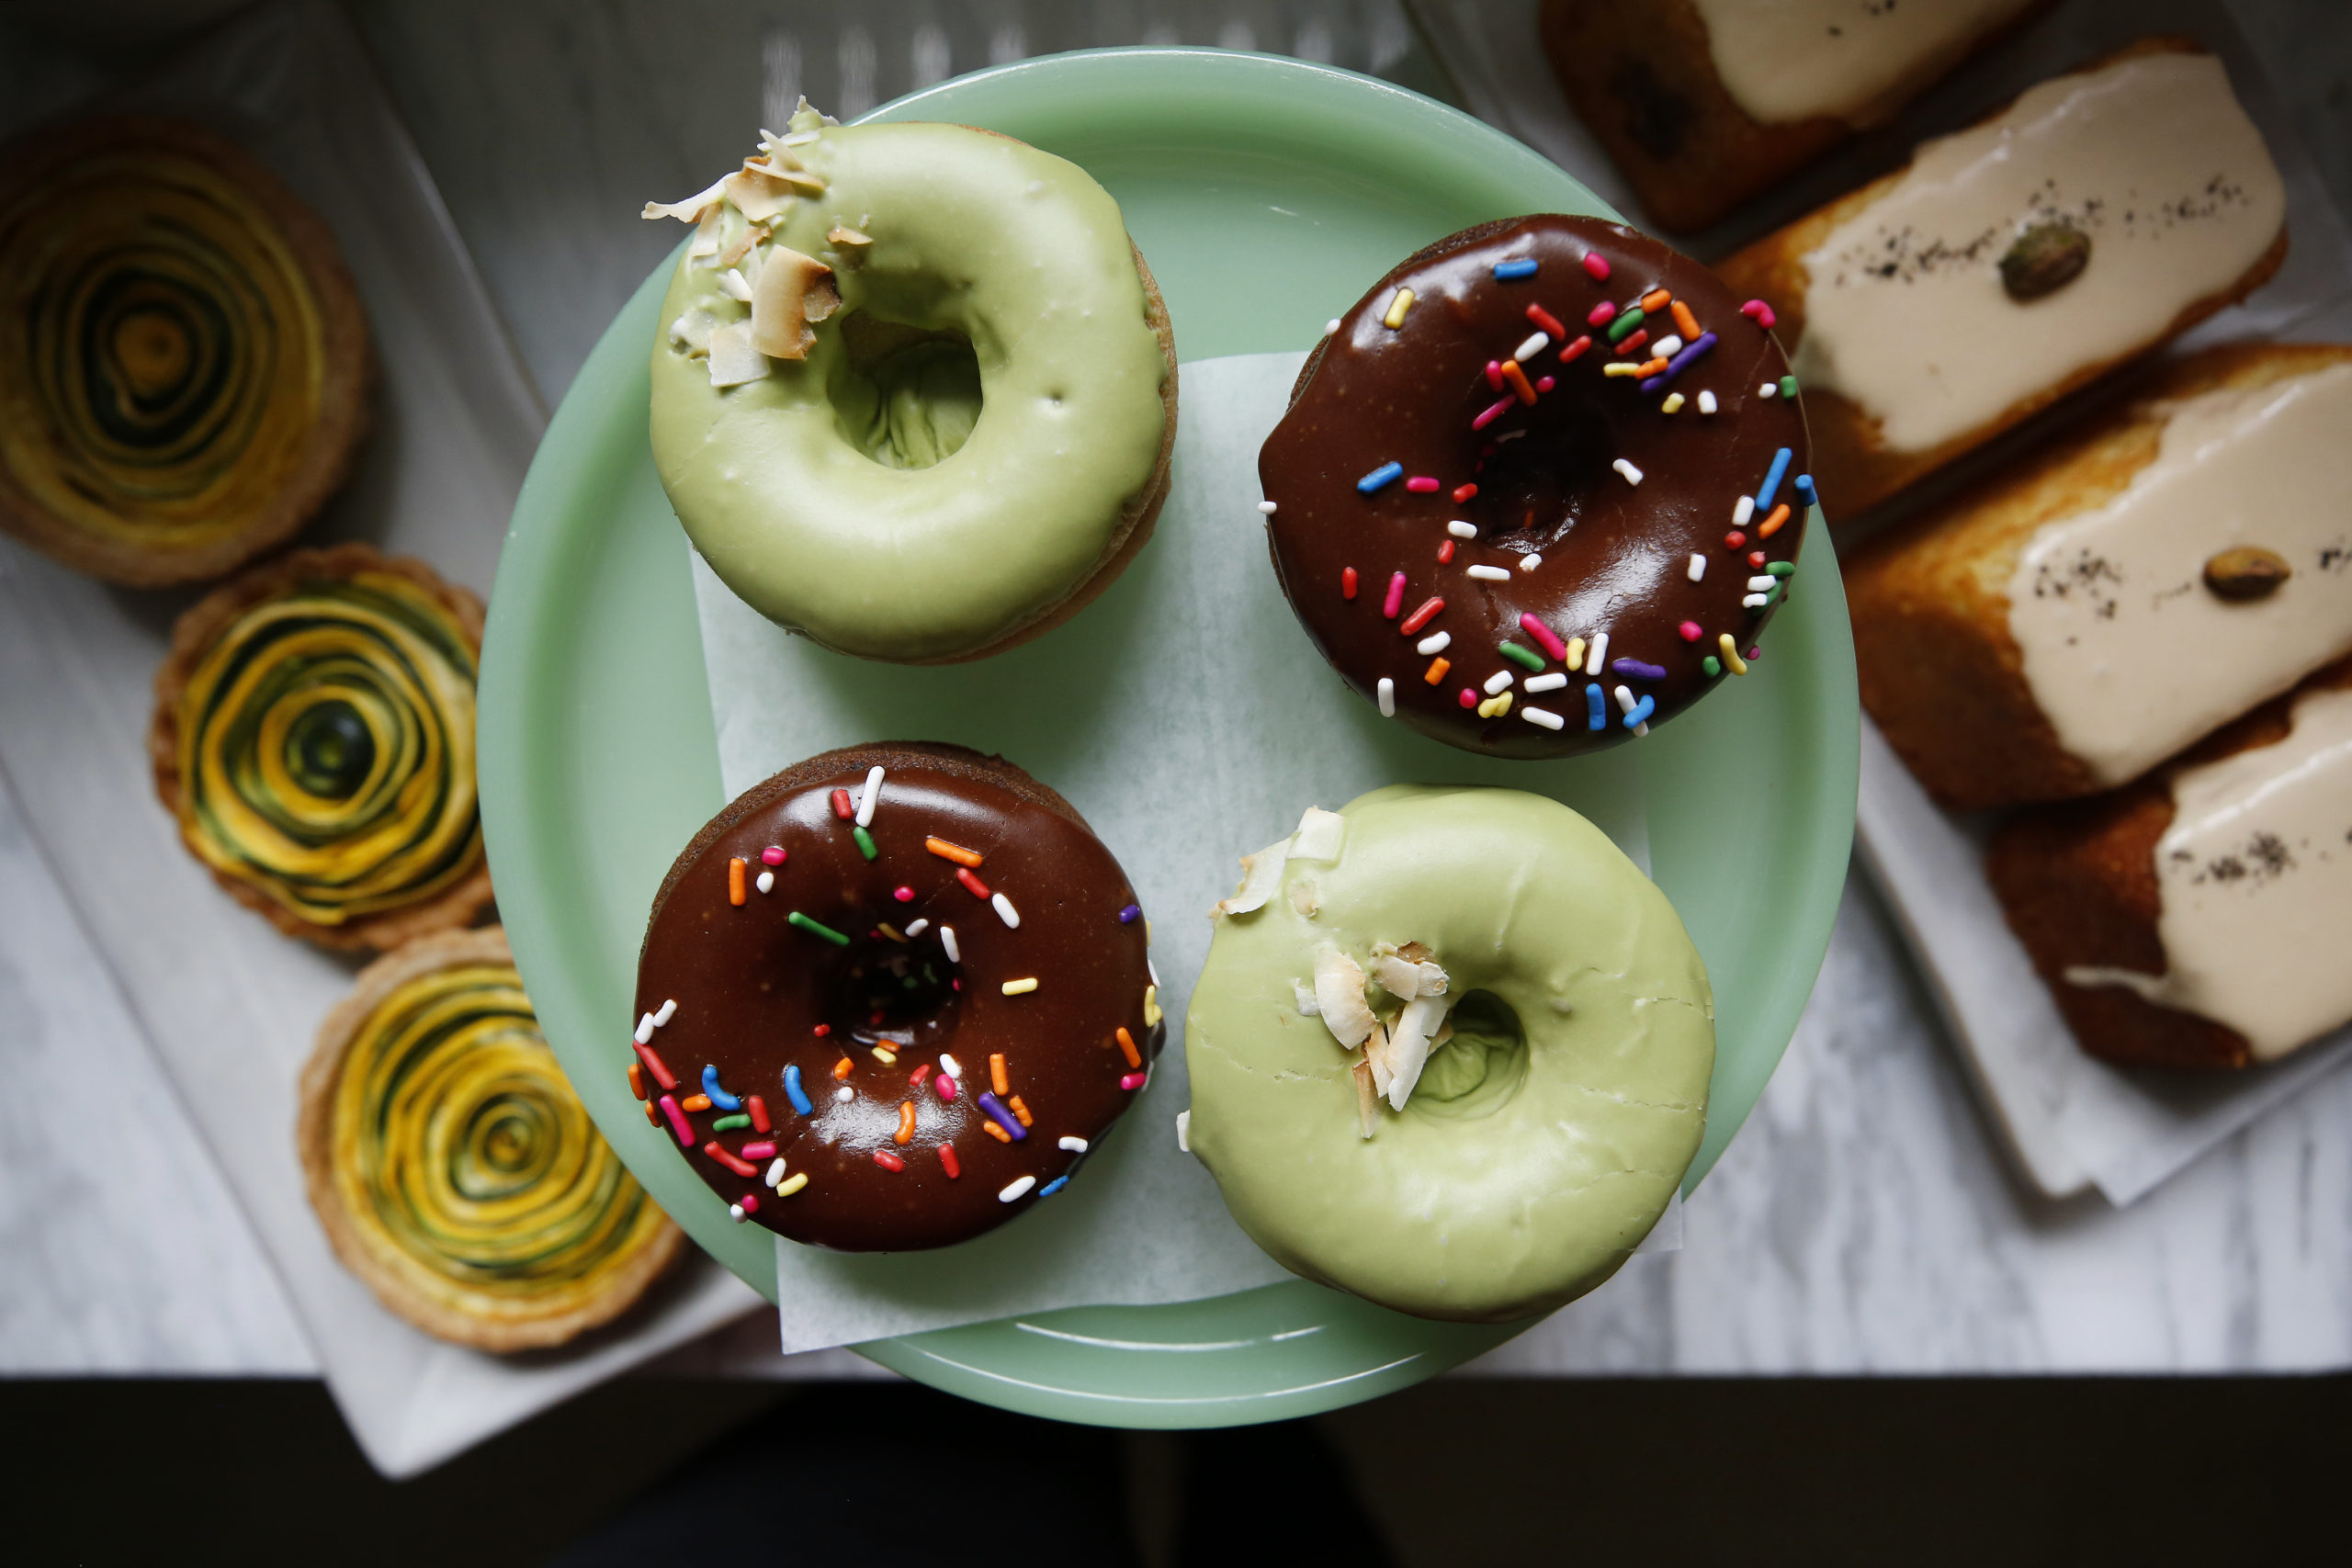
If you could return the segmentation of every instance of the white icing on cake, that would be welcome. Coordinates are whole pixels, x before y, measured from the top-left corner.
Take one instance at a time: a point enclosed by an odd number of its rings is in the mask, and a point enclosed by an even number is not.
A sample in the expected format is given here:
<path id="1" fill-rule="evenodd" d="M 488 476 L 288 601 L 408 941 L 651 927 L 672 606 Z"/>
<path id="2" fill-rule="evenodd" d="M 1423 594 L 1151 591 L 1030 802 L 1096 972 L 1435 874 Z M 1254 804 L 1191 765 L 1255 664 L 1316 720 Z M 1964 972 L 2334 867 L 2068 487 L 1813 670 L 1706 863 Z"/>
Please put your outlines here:
<path id="1" fill-rule="evenodd" d="M 1708 30 L 1712 64 L 1727 93 L 1751 118 L 1767 124 L 1829 116 L 1864 126 L 1883 118 L 1995 28 L 2024 10 L 2030 0 L 1692 0 Z"/>
<path id="2" fill-rule="evenodd" d="M 2259 134 L 2233 98 L 2222 63 L 2209 54 L 2148 54 L 2033 87 L 1994 121 L 1921 146 L 1906 174 L 1806 256 L 1805 322 L 1792 368 L 1806 388 L 1838 391 L 1880 423 L 1880 440 L 1894 451 L 1924 451 L 1992 423 L 2012 406 L 2080 370 L 2129 355 L 2161 339 L 2184 307 L 2231 287 L 2272 244 L 2284 220 L 2284 186 Z M 2006 293 L 1997 265 L 2021 233 L 2044 223 L 2074 228 L 2091 236 L 2088 264 L 2074 280 L 2038 299 L 2019 303 Z"/>
<path id="3" fill-rule="evenodd" d="M 2024 680 L 2061 744 L 2106 785 L 2126 782 L 2352 647 L 2352 364 L 2340 364 L 2255 389 L 2223 389 L 2170 404 L 2155 457 L 2103 507 L 2043 525 L 2027 543 L 2007 587 L 2009 632 L 2021 652 Z M 2267 547 L 2286 559 L 2293 574 L 2265 598 L 2226 603 L 2201 583 L 2203 563 L 2222 550 L 2240 545 Z"/>
<path id="4" fill-rule="evenodd" d="M 2247 1040 L 2256 1061 L 2272 1061 L 2352 1018 L 2352 963 L 2346 963 L 2346 936 L 2352 932 L 2352 690 L 2308 692 L 2292 705 L 2292 733 L 2283 740 L 2184 771 L 2173 782 L 2176 818 L 2155 848 L 2162 908 L 2158 928 L 2167 966 L 2161 977 L 2114 968 L 2069 967 L 2064 977 L 2072 986 L 2124 986 L 2154 1003 L 2198 1014 L 2234 1030 Z"/>

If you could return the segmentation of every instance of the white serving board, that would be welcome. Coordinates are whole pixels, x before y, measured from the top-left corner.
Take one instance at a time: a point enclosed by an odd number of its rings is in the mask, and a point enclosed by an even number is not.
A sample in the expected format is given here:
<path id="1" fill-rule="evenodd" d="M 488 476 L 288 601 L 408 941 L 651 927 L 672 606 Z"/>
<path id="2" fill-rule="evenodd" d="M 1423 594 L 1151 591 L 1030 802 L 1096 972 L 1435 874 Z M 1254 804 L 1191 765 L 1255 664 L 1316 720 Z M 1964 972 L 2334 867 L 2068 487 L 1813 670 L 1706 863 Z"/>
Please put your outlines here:
<path id="1" fill-rule="evenodd" d="M 2004 919 L 1981 870 L 1988 818 L 1952 818 L 1934 806 L 1865 718 L 1857 842 L 1930 985 L 1966 1071 L 2020 1172 L 2045 1195 L 2065 1198 L 2095 1188 L 2118 1205 L 2131 1202 L 2339 1063 L 2352 1042 L 2347 1030 L 2272 1067 L 2220 1077 L 2118 1069 L 2082 1055 Z M 2026 87 L 2144 35 L 2177 32 L 2197 39 L 2223 59 L 2240 98 L 2269 143 L 2288 187 L 2290 256 L 2277 277 L 2243 305 L 2220 313 L 2180 342 L 2181 350 L 2247 337 L 2352 341 L 2352 240 L 2278 96 L 2220 0 L 2143 0 L 2101 5 L 2079 1 L 2055 9 L 1915 101 L 1892 127 L 1860 140 L 1768 192 L 1713 231 L 1683 241 L 1702 255 L 1719 255 L 1898 164 L 1917 140 L 1964 125 Z M 1630 188 L 1570 108 L 1535 38 L 1539 0 L 1413 0 L 1430 39 L 1476 113 L 1535 147 L 1626 211 L 1640 212 Z M 2080 399 L 1964 465 L 1981 473 L 2084 408 Z M 1949 475 L 1921 487 L 1923 492 L 1951 488 Z"/>
<path id="2" fill-rule="evenodd" d="M 184 850 L 153 790 L 144 746 L 153 679 L 176 615 L 197 594 L 124 592 L 82 578 L 9 541 L 0 541 L 0 766 L 58 879 L 269 1254 L 337 1404 L 368 1457 L 389 1476 L 411 1475 L 585 1388 L 762 1304 L 752 1292 L 697 1254 L 639 1311 L 569 1349 L 506 1359 L 445 1344 L 407 1325 L 339 1266 L 309 1207 L 293 1141 L 296 1077 L 322 1014 L 348 989 L 356 963 L 309 948 L 233 903 Z M 427 175 L 341 10 L 304 0 L 249 13 L 152 75 L 84 107 L 185 114 L 230 135 L 285 178 L 333 228 L 357 280 L 381 358 L 379 423 L 354 482 L 307 538 L 361 538 L 427 559 L 445 574 L 486 593 L 513 503 L 546 416 Z"/>

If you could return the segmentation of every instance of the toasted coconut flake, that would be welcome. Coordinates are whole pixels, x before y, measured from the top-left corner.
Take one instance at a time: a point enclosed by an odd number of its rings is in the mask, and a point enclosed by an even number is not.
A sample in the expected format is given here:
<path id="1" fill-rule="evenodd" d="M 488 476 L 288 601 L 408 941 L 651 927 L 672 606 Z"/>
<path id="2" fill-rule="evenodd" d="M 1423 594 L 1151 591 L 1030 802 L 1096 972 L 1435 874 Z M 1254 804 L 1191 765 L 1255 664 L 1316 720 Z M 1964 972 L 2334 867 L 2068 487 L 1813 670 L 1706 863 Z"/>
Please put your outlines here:
<path id="1" fill-rule="evenodd" d="M 1429 1055 L 1431 1033 L 1445 1018 L 1445 1003 L 1438 997 L 1420 997 L 1407 1004 L 1390 1036 L 1388 1063 L 1392 1077 L 1386 1094 L 1392 1108 L 1401 1111 L 1418 1082 Z"/>
<path id="2" fill-rule="evenodd" d="M 809 105 L 806 97 L 802 96 L 787 123 L 788 130 L 794 133 L 813 132 L 821 128 L 837 128 L 840 123 L 834 117 L 820 113 Z"/>
<path id="3" fill-rule="evenodd" d="M 1175 1120 L 1178 1146 L 1181 1152 L 1189 1154 L 1189 1130 L 1190 1110 L 1189 1108 L 1177 1113 Z"/>
<path id="4" fill-rule="evenodd" d="M 1372 1068 L 1367 1060 L 1360 1059 L 1353 1064 L 1351 1075 L 1355 1087 L 1361 1138 L 1368 1140 L 1374 1136 L 1378 1124 L 1380 1098 L 1374 1085 Z"/>
<path id="5" fill-rule="evenodd" d="M 1304 814 L 1292 841 L 1291 855 L 1297 860 L 1336 861 L 1340 855 L 1344 837 L 1345 818 L 1339 814 L 1310 807 Z"/>
<path id="6" fill-rule="evenodd" d="M 1314 974 L 1314 987 L 1320 1015 L 1341 1047 L 1352 1048 L 1364 1043 L 1377 1028 L 1377 1021 L 1364 998 L 1365 976 L 1359 964 L 1333 946 L 1326 945 L 1317 953 Z"/>
<path id="7" fill-rule="evenodd" d="M 1392 995 L 1403 1000 L 1409 1000 L 1419 995 L 1419 973 L 1418 966 L 1396 955 L 1375 953 L 1371 973 L 1374 979 Z"/>
<path id="8" fill-rule="evenodd" d="M 1374 944 L 1373 976 L 1384 988 L 1402 1001 L 1409 1001 L 1419 997 L 1443 995 L 1450 982 L 1442 968 L 1427 958 L 1430 950 L 1418 942 L 1401 948 L 1384 942 Z"/>
<path id="9" fill-rule="evenodd" d="M 768 377 L 772 368 L 768 357 L 752 344 L 752 323 L 748 320 L 716 327 L 710 333 L 708 342 L 708 364 L 712 386 L 719 388 L 731 387 Z"/>
<path id="10" fill-rule="evenodd" d="M 713 265 L 722 268 L 732 268 L 741 262 L 756 246 L 769 238 L 771 231 L 766 224 L 752 223 L 747 225 L 736 240 L 718 254 Z"/>
<path id="11" fill-rule="evenodd" d="M 668 340 L 674 345 L 683 345 L 691 358 L 709 353 L 711 333 L 721 323 L 719 318 L 697 306 L 685 310 L 671 324 Z"/>
<path id="12" fill-rule="evenodd" d="M 872 237 L 860 230 L 844 226 L 837 226 L 829 231 L 826 237 L 828 243 L 842 254 L 844 260 L 854 263 L 862 261 L 873 242 Z"/>
<path id="13" fill-rule="evenodd" d="M 1385 1097 L 1393 1078 L 1390 1063 L 1390 1042 L 1387 1031 L 1376 1021 L 1363 1048 L 1376 1094 Z"/>
<path id="14" fill-rule="evenodd" d="M 688 256 L 693 265 L 705 267 L 716 266 L 725 221 L 723 204 L 714 203 L 706 209 L 688 248 Z"/>
<path id="15" fill-rule="evenodd" d="M 700 223 L 703 220 L 705 211 L 718 202 L 724 194 L 726 180 L 723 178 L 696 195 L 677 202 L 668 203 L 647 202 L 641 211 L 641 219 L 648 220 L 673 218 L 683 221 Z"/>
<path id="16" fill-rule="evenodd" d="M 1211 918 L 1250 913 L 1264 906 L 1280 883 L 1288 844 L 1286 839 L 1252 854 L 1240 857 L 1244 878 L 1234 895 L 1219 902 L 1213 910 Z"/>
<path id="17" fill-rule="evenodd" d="M 802 360 L 815 342 L 813 324 L 829 317 L 841 304 L 829 266 L 786 246 L 775 245 L 766 253 L 752 301 L 752 343 L 763 353 L 777 358 Z"/>
<path id="18" fill-rule="evenodd" d="M 1319 1016 L 1320 1007 L 1312 987 L 1304 981 L 1292 981 L 1297 1010 L 1300 1015 L 1310 1017 Z"/>
<path id="19" fill-rule="evenodd" d="M 1293 909 L 1305 919 L 1314 919 L 1319 911 L 1319 885 L 1311 878 L 1301 878 L 1291 886 L 1288 897 Z"/>
<path id="20" fill-rule="evenodd" d="M 752 286 L 739 267 L 729 267 L 721 272 L 718 281 L 721 292 L 744 303 L 751 303 L 753 297 Z"/>
<path id="21" fill-rule="evenodd" d="M 797 194 L 793 186 L 784 175 L 747 163 L 744 167 L 726 176 L 719 184 L 728 200 L 753 222 L 764 222 L 774 219 L 789 208 Z"/>

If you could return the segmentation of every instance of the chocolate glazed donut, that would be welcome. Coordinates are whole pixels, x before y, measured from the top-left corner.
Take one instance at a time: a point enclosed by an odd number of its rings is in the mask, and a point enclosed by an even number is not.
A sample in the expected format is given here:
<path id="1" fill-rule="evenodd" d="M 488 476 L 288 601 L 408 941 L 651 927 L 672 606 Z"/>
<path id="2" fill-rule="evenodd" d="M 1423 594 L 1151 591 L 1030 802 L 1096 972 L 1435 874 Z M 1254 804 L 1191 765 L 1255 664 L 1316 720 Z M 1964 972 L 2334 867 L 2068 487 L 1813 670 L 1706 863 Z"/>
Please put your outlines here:
<path id="1" fill-rule="evenodd" d="M 1597 220 L 1541 214 L 1475 227 L 1408 258 L 1358 303 L 1310 356 L 1260 460 L 1271 551 L 1283 590 L 1311 638 L 1351 686 L 1418 731 L 1469 750 L 1526 759 L 1572 755 L 1646 733 L 1728 675 L 1745 674 L 1761 627 L 1786 595 L 1812 499 L 1804 425 L 1767 304 L 1736 300 L 1704 267 L 1643 234 Z"/>
<path id="2" fill-rule="evenodd" d="M 1141 1088 L 1165 1038 L 1141 914 L 1122 868 L 1068 802 L 1003 760 L 942 744 L 885 743 L 827 752 L 777 774 L 731 802 L 680 854 L 655 899 L 640 958 L 632 1083 L 650 1120 L 678 1139 L 684 1157 L 734 1212 L 791 1239 L 851 1252 L 910 1250 L 953 1244 L 990 1230 L 1057 1191 Z"/>

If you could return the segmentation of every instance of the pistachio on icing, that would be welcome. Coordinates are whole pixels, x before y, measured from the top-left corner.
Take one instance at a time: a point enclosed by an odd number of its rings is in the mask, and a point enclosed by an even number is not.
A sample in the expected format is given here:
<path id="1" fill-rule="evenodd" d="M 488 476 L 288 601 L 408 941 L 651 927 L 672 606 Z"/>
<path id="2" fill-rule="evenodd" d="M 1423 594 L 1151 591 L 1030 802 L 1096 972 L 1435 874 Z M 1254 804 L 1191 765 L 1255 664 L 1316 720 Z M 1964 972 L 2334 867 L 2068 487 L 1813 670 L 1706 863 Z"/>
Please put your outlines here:
<path id="1" fill-rule="evenodd" d="M 2004 288 L 2012 299 L 2023 302 L 2046 297 L 2073 281 L 2086 266 L 2092 246 L 2089 234 L 2068 225 L 2043 223 L 2027 228 L 1997 263 Z"/>
<path id="2" fill-rule="evenodd" d="M 775 243 L 765 254 L 752 300 L 751 344 L 762 353 L 778 358 L 801 361 L 816 342 L 812 325 L 828 318 L 842 303 L 829 266 L 788 247 Z"/>
<path id="3" fill-rule="evenodd" d="M 2293 573 L 2289 562 L 2276 552 L 2261 547 L 2243 546 L 2221 551 L 2208 559 L 2202 568 L 2202 580 L 2209 590 L 2222 599 L 2233 601 L 2250 601 L 2268 596 Z"/>

